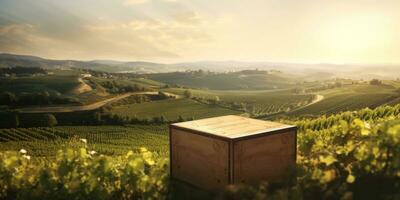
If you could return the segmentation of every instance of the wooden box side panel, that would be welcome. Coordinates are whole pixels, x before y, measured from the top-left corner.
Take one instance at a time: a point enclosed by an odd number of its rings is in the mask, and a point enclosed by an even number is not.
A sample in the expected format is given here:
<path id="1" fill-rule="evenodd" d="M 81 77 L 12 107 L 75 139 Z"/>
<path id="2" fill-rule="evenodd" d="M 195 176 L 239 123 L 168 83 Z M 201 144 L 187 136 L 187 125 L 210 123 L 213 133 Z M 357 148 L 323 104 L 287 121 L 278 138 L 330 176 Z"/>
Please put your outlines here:
<path id="1" fill-rule="evenodd" d="M 287 132 L 259 137 L 238 141 L 234 143 L 233 162 L 233 179 L 235 184 L 244 183 L 257 183 L 261 181 L 276 181 L 285 176 L 291 166 L 294 166 L 296 161 L 296 131 L 289 131 Z"/>
<path id="2" fill-rule="evenodd" d="M 196 134 L 173 128 L 171 128 L 170 141 L 171 139 L 171 175 L 172 177 L 206 189 L 212 189 L 222 187 L 228 184 L 229 174 L 228 168 L 229 148 L 228 142 L 214 138 Z"/>

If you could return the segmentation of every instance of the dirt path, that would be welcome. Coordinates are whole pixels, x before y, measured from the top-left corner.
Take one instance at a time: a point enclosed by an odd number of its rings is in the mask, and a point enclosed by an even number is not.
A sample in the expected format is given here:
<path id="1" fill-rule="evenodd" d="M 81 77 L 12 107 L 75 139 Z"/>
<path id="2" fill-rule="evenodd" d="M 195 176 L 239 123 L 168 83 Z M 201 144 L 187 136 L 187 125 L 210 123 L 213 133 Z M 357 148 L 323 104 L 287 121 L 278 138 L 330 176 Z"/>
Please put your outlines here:
<path id="1" fill-rule="evenodd" d="M 78 78 L 78 80 L 81 84 L 72 91 L 71 93 L 76 94 L 80 94 L 86 92 L 88 92 L 94 89 L 90 88 L 92 87 L 90 86 L 81 79 L 83 78 Z"/>
<path id="2" fill-rule="evenodd" d="M 314 104 L 319 102 L 323 100 L 325 97 L 322 95 L 317 94 L 315 99 L 313 101 L 308 104 L 295 109 L 287 112 L 282 112 L 270 114 L 262 116 L 259 116 L 256 118 L 261 119 L 269 119 L 271 117 L 282 115 L 286 115 L 301 109 L 303 109 Z"/>
<path id="3" fill-rule="evenodd" d="M 308 104 L 295 109 L 288 112 L 291 112 L 306 108 L 307 107 L 312 105 L 321 101 L 325 98 L 323 95 L 317 94 L 315 99 L 311 102 Z"/>
<path id="4" fill-rule="evenodd" d="M 20 113 L 60 113 L 67 112 L 84 111 L 97 109 L 107 104 L 112 103 L 132 95 L 138 95 L 142 94 L 155 95 L 159 93 L 157 92 L 135 92 L 131 93 L 128 93 L 117 96 L 88 105 L 76 106 L 57 106 L 41 107 L 23 108 L 19 109 Z M 168 95 L 176 97 L 174 98 L 179 98 L 179 95 L 174 94 L 170 93 L 165 93 Z"/>

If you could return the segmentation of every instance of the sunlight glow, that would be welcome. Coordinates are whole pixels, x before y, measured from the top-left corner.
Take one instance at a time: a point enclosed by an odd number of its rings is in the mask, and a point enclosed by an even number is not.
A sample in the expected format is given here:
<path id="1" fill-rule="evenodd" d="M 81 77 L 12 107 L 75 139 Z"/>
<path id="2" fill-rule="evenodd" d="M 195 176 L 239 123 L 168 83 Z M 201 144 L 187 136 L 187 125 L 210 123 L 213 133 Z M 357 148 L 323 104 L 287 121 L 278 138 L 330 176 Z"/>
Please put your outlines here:
<path id="1" fill-rule="evenodd" d="M 389 20 L 383 16 L 379 15 L 358 15 L 354 16 L 346 16 L 335 18 L 325 25 L 321 26 L 319 41 L 324 48 L 332 54 L 337 56 L 347 54 L 368 54 L 389 45 L 391 34 L 390 25 L 391 25 Z"/>

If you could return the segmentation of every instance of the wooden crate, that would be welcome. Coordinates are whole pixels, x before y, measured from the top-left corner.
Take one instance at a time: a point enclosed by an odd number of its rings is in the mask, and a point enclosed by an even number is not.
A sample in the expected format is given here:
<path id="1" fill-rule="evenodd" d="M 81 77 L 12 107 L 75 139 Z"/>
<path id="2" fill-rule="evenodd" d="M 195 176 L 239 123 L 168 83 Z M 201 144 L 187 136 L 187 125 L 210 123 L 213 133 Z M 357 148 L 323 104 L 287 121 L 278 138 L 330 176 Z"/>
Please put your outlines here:
<path id="1" fill-rule="evenodd" d="M 256 183 L 262 181 L 277 181 L 286 175 L 289 167 L 295 165 L 296 159 L 296 127 L 274 122 L 252 119 L 244 117 L 232 115 L 172 124 L 170 124 L 170 147 L 171 177 L 205 189 L 213 189 L 220 188 L 228 184 L 249 183 Z"/>

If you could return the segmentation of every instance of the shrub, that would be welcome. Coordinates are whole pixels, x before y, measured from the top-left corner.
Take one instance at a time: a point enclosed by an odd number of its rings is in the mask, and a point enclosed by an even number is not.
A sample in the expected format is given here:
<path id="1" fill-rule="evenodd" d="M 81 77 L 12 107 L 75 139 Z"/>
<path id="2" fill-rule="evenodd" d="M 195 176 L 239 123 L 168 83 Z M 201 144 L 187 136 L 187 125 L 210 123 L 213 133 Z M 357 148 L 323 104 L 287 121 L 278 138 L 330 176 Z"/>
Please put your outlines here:
<path id="1" fill-rule="evenodd" d="M 49 127 L 56 126 L 58 123 L 56 117 L 52 114 L 46 114 L 45 117 L 46 122 L 46 126 L 51 126 Z"/>
<path id="2" fill-rule="evenodd" d="M 75 149 L 70 149 L 60 150 L 57 154 L 54 160 L 47 161 L 33 160 L 23 149 L 19 152 L 0 152 L 0 199 L 39 199 L 43 200 L 47 199 L 51 200 L 58 199 L 165 199 L 167 188 L 167 159 L 156 159 L 152 153 L 143 148 L 139 152 L 135 153 L 131 151 L 122 156 L 114 157 L 110 157 L 101 155 L 97 156 L 95 152 L 89 151 L 85 148 Z"/>

